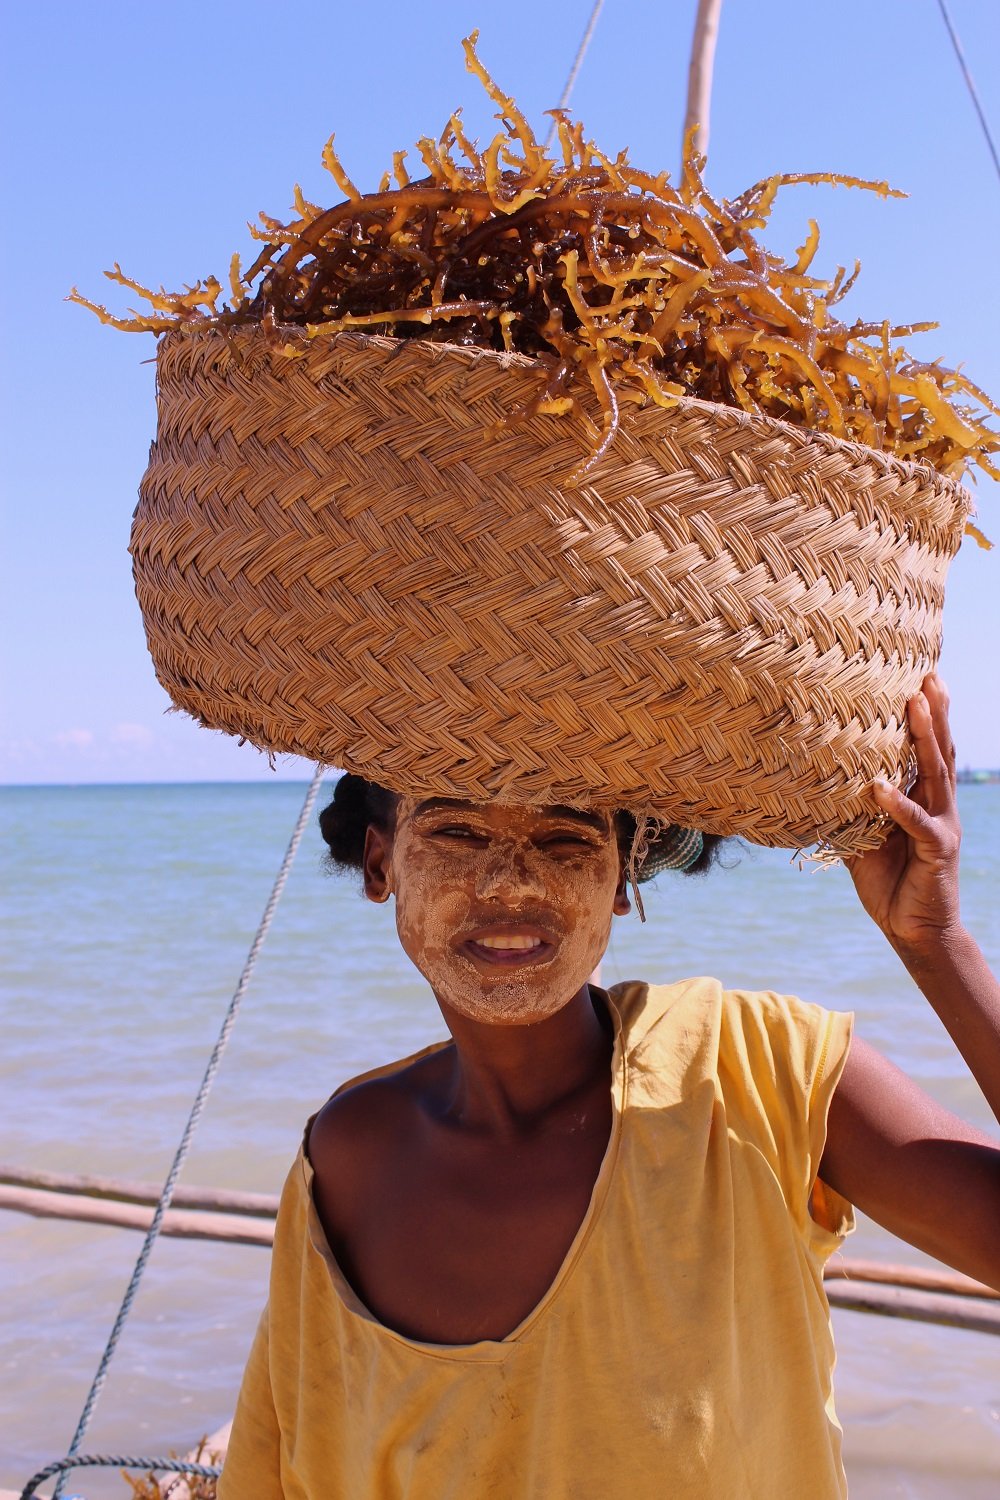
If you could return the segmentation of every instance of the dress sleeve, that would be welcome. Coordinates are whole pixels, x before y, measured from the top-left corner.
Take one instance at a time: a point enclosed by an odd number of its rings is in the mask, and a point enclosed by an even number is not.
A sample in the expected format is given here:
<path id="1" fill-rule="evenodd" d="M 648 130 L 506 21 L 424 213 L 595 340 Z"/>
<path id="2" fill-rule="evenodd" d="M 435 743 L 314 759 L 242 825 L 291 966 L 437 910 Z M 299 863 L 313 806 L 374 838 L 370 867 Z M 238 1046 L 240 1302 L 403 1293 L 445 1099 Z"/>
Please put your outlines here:
<path id="1" fill-rule="evenodd" d="M 222 1473 L 218 1483 L 218 1500 L 283 1500 L 284 1493 L 281 1480 L 280 1435 L 271 1387 L 269 1362 L 268 1310 L 266 1306 L 259 1323 L 243 1378 Z"/>
<path id="2" fill-rule="evenodd" d="M 818 1178 L 826 1138 L 829 1107 L 849 1052 L 854 1017 L 768 992 L 731 992 L 726 996 L 720 1046 L 720 1071 L 730 1117 L 737 1119 L 749 1142 L 759 1149 L 775 1173 L 789 1211 L 814 1249 L 824 1260 L 854 1227 L 853 1207 Z"/>

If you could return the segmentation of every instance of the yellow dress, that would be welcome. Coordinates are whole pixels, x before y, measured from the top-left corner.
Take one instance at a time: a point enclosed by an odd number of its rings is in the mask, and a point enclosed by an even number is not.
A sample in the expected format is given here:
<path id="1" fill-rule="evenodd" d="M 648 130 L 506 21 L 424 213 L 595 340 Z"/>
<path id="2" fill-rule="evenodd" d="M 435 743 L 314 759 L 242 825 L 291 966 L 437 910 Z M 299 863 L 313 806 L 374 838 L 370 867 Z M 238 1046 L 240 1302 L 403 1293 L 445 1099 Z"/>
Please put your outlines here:
<path id="1" fill-rule="evenodd" d="M 849 1048 L 852 1018 L 770 993 L 729 992 L 703 977 L 666 986 L 626 983 L 608 992 L 617 1032 L 612 1068 L 614 1115 L 611 1137 L 584 1221 L 544 1299 L 506 1339 L 458 1346 L 417 1343 L 379 1324 L 348 1285 L 328 1246 L 311 1197 L 311 1165 L 301 1151 L 285 1185 L 276 1230 L 270 1292 L 246 1370 L 219 1493 L 222 1500 L 703 1500 L 829 1500 L 847 1495 L 831 1387 L 834 1350 L 821 1269 L 853 1224 L 851 1207 L 817 1180 L 829 1104 Z M 384 1076 L 404 1063 L 365 1075 Z"/>

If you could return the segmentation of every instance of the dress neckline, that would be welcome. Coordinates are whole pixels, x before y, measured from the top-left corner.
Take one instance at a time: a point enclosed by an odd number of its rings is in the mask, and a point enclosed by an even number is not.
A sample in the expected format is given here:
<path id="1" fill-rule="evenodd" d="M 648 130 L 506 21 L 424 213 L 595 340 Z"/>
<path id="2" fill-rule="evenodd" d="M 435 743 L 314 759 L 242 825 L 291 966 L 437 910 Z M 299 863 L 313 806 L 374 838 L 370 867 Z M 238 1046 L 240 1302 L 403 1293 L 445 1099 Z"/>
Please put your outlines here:
<path id="1" fill-rule="evenodd" d="M 431 1358 L 499 1363 L 523 1340 L 545 1315 L 578 1264 L 607 1199 L 618 1155 L 628 1086 L 628 1070 L 621 1016 L 606 990 L 590 986 L 611 1017 L 615 1031 L 610 1070 L 612 1105 L 612 1128 L 585 1215 L 550 1286 L 532 1310 L 501 1340 L 482 1340 L 465 1344 L 440 1344 L 413 1339 L 382 1323 L 362 1301 L 345 1275 L 330 1246 L 318 1215 L 313 1192 L 314 1173 L 306 1148 L 313 1116 L 307 1124 L 299 1154 L 303 1190 L 306 1196 L 308 1235 L 312 1251 L 325 1262 L 334 1296 L 346 1316 L 367 1328 L 374 1341 L 384 1339 Z M 397 1061 L 360 1074 L 340 1086 L 332 1097 L 358 1084 L 389 1075 L 450 1045 L 440 1041 Z"/>

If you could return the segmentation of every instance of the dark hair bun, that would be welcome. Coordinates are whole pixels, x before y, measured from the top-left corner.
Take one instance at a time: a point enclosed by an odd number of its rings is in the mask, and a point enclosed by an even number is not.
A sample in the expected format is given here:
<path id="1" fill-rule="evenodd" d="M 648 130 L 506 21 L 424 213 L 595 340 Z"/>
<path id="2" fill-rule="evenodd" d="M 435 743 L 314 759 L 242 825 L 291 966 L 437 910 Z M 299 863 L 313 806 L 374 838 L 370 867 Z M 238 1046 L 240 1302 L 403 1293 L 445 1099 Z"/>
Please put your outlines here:
<path id="1" fill-rule="evenodd" d="M 374 823 L 377 827 L 391 828 L 397 799 L 393 793 L 352 773 L 344 773 L 335 784 L 333 799 L 319 814 L 320 832 L 328 846 L 330 862 L 340 868 L 360 871 L 362 867 L 366 834 L 369 824 Z"/>

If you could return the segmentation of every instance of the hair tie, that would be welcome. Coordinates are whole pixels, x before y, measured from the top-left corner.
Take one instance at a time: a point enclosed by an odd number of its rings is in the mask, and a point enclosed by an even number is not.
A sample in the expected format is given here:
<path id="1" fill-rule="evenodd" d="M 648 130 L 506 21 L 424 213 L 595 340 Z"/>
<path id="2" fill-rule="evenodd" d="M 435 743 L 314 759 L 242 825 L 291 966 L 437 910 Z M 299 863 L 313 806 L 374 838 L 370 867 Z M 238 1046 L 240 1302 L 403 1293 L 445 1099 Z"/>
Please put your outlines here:
<path id="1" fill-rule="evenodd" d="M 685 829 L 675 825 L 657 840 L 642 863 L 637 880 L 642 884 L 650 881 L 663 870 L 685 871 L 695 864 L 703 852 L 704 842 L 702 833 L 695 829 Z"/>

